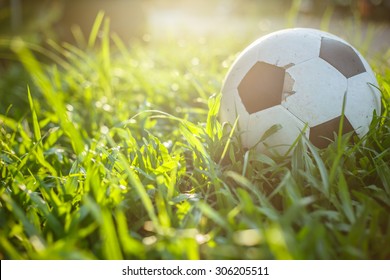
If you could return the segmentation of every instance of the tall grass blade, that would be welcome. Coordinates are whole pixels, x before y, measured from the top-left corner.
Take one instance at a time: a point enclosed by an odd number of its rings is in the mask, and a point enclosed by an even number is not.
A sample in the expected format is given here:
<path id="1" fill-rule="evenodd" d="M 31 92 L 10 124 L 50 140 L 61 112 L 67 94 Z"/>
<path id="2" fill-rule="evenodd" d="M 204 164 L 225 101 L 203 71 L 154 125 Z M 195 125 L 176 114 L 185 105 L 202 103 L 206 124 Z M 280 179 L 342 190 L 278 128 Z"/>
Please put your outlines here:
<path id="1" fill-rule="evenodd" d="M 104 12 L 102 11 L 100 11 L 97 15 L 91 30 L 88 40 L 88 46 L 89 48 L 93 48 L 95 45 L 99 32 L 100 28 L 104 18 Z"/>
<path id="2" fill-rule="evenodd" d="M 35 139 L 36 143 L 37 142 L 41 141 L 42 135 L 41 137 L 40 127 L 38 121 L 37 113 L 36 112 L 31 95 L 30 89 L 31 88 L 27 87 L 28 99 L 30 107 L 31 113 L 32 113 L 33 127 Z"/>
<path id="3" fill-rule="evenodd" d="M 123 258 L 119 242 L 116 231 L 116 227 L 112 218 L 112 216 L 111 212 L 106 209 L 105 209 L 101 211 L 102 219 L 102 224 L 103 222 L 101 229 L 102 233 L 101 234 L 105 239 L 103 242 L 103 250 L 105 255 L 105 259 L 115 260 L 119 260 L 123 259 Z"/>
<path id="4" fill-rule="evenodd" d="M 325 194 L 326 197 L 329 197 L 330 193 L 330 187 L 329 176 L 328 171 L 316 148 L 306 137 L 302 137 L 302 140 L 303 138 L 306 145 L 307 145 L 314 159 L 321 177 L 322 187 L 321 191 Z"/>
<path id="5" fill-rule="evenodd" d="M 228 140 L 227 141 L 225 145 L 222 153 L 218 164 L 220 165 L 225 157 L 231 142 L 233 136 L 236 130 L 238 123 L 238 117 L 237 117 L 229 134 Z"/>

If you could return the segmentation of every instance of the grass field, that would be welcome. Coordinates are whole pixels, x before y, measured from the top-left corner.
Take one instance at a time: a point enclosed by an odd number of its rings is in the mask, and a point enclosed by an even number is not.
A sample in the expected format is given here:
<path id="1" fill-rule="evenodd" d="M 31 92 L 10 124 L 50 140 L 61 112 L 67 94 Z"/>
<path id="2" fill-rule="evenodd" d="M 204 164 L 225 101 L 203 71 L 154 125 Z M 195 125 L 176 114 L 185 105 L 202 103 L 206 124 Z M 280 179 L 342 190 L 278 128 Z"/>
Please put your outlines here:
<path id="1" fill-rule="evenodd" d="M 390 120 L 387 113 L 390 103 L 390 51 L 372 64 L 382 91 L 382 116 L 376 116 L 366 138 L 353 144 L 343 135 L 326 149 L 317 151 L 305 138 L 300 140 L 291 157 L 271 158 L 251 150 L 243 150 L 236 135 L 231 135 L 218 120 L 219 93 L 225 74 L 239 51 L 245 47 L 242 42 L 220 38 L 186 38 L 134 43 L 129 48 L 114 36 L 110 36 L 108 24 L 100 17 L 88 38 L 78 37 L 78 45 L 61 45 L 51 42 L 45 47 L 30 45 L 17 38 L 0 42 L 3 49 L 9 49 L 16 60 L 0 75 L 0 259 L 390 259 Z M 97 36 L 99 27 L 103 36 Z"/>

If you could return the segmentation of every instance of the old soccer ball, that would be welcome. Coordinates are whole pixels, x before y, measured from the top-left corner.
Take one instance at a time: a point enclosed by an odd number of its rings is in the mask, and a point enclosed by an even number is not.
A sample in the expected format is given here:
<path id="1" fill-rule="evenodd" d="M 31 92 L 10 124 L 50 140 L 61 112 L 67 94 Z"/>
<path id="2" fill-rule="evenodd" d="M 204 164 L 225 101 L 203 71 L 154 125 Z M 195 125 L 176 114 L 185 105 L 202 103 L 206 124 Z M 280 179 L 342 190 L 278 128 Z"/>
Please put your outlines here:
<path id="1" fill-rule="evenodd" d="M 230 68 L 223 85 L 220 112 L 220 120 L 233 125 L 237 119 L 238 128 L 243 146 L 249 148 L 256 146 L 256 150 L 263 152 L 285 154 L 298 137 L 304 133 L 314 145 L 320 148 L 326 147 L 334 138 L 339 129 L 340 121 L 343 115 L 343 133 L 351 132 L 361 137 L 367 133 L 375 110 L 378 115 L 381 109 L 380 94 L 375 76 L 368 63 L 354 47 L 337 36 L 314 29 L 302 28 L 280 30 L 260 38 L 245 49 L 238 57 Z"/>

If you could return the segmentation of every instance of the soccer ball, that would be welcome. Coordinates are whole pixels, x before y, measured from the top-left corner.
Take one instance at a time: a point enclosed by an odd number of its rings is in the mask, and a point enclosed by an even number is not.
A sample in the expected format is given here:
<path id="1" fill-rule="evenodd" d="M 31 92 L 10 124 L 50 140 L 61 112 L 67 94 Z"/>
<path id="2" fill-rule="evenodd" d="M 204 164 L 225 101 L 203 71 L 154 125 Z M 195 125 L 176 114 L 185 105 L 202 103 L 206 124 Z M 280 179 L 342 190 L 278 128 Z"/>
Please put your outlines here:
<path id="1" fill-rule="evenodd" d="M 337 36 L 318 30 L 306 28 L 295 28 L 278 31 L 260 38 L 249 46 L 240 54 L 231 67 L 223 83 L 220 111 L 220 120 L 234 125 L 236 119 L 242 143 L 246 148 L 255 147 L 259 152 L 284 154 L 291 151 L 290 147 L 302 133 L 318 148 L 324 148 L 330 144 L 338 130 L 343 115 L 343 133 L 354 133 L 360 138 L 368 132 L 374 110 L 379 115 L 381 110 L 380 93 L 374 73 L 367 62 L 357 50 L 348 43 Z"/>

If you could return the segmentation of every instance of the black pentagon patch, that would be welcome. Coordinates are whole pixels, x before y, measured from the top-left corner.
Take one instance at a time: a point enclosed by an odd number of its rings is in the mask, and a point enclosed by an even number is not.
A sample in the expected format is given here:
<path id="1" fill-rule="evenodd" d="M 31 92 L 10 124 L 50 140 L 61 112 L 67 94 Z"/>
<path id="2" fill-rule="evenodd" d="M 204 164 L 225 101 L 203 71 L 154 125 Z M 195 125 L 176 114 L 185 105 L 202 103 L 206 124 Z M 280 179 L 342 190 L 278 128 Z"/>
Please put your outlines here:
<path id="1" fill-rule="evenodd" d="M 361 60 L 355 51 L 349 46 L 337 40 L 326 38 L 322 38 L 319 56 L 333 66 L 347 78 L 349 78 L 359 74 L 365 72 L 366 70 Z"/>
<path id="2" fill-rule="evenodd" d="M 281 103 L 285 73 L 285 69 L 263 62 L 257 62 L 247 73 L 238 86 L 238 91 L 241 99 L 248 113 L 251 114 L 272 107 Z"/>
<path id="3" fill-rule="evenodd" d="M 338 133 L 341 116 L 333 119 L 319 125 L 310 128 L 310 132 L 309 139 L 315 146 L 321 149 L 327 147 L 334 139 L 334 133 Z M 344 117 L 342 133 L 344 134 L 349 132 L 354 131 L 354 129 L 345 115 Z"/>

